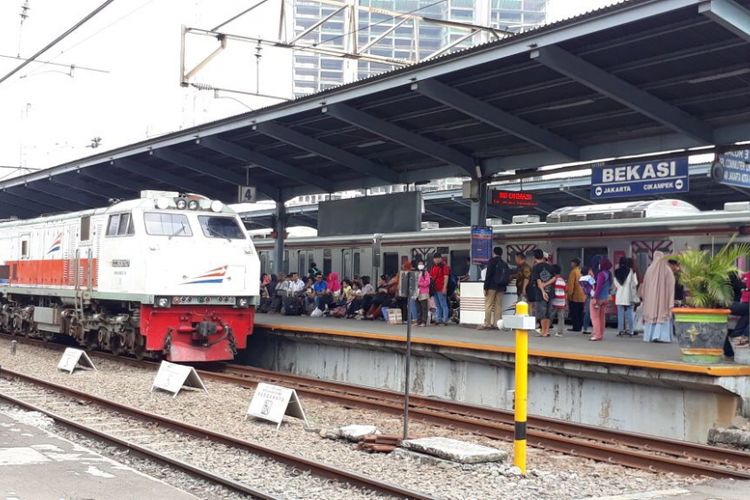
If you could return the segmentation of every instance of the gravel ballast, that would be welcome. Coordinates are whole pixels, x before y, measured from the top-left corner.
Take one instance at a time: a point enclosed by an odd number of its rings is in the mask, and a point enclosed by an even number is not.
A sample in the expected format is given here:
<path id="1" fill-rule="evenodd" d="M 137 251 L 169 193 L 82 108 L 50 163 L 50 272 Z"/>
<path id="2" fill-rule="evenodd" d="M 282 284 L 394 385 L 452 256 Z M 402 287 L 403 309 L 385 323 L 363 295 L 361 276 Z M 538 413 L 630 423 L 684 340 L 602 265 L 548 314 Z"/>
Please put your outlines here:
<path id="1" fill-rule="evenodd" d="M 314 460 L 351 470 L 440 498 L 461 499 L 467 498 L 566 499 L 672 490 L 698 483 L 705 480 L 662 473 L 658 474 L 574 457 L 529 447 L 527 477 L 519 476 L 510 463 L 458 464 L 446 461 L 423 460 L 409 453 L 368 454 L 358 450 L 353 442 L 323 439 L 318 432 L 305 431 L 302 421 L 286 417 L 278 433 L 274 424 L 243 418 L 253 391 L 233 384 L 204 380 L 209 392 L 184 390 L 174 399 L 170 393 L 150 390 L 156 368 L 147 369 L 93 356 L 97 371 L 76 371 L 73 376 L 55 369 L 62 352 L 19 343 L 16 356 L 10 356 L 9 340 L 3 337 L 0 341 L 0 365 L 18 371 L 169 417 L 232 435 Z M 355 424 L 375 425 L 382 434 L 400 434 L 401 418 L 371 410 L 344 408 L 338 404 L 302 398 L 305 411 L 313 429 L 323 429 Z M 446 428 L 415 421 L 410 424 L 411 437 L 442 436 L 496 448 L 511 454 L 513 444 Z M 310 491 L 285 491 L 286 498 L 310 498 Z M 338 498 L 353 498 L 351 492 Z"/>

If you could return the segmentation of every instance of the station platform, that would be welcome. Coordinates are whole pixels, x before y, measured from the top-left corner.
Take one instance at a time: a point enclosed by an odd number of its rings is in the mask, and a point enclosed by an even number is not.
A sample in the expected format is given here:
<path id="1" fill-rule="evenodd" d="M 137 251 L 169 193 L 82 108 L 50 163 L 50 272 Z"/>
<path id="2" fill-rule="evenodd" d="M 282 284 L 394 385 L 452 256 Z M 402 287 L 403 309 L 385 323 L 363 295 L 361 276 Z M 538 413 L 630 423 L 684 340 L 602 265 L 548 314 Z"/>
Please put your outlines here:
<path id="1" fill-rule="evenodd" d="M 542 338 L 531 334 L 529 340 L 529 355 L 534 357 L 595 363 L 607 365 L 616 365 L 719 376 L 750 376 L 750 365 L 727 362 L 710 365 L 698 365 L 680 361 L 680 349 L 676 343 L 666 344 L 642 342 L 642 337 L 617 337 L 617 330 L 607 329 L 604 342 L 589 342 L 589 335 L 566 331 L 563 337 L 553 337 Z M 257 314 L 255 327 L 267 330 L 309 333 L 327 336 L 406 342 L 406 325 L 390 325 L 383 321 L 352 320 L 333 318 L 312 318 L 304 316 L 289 316 L 269 314 Z M 470 327 L 455 325 L 444 326 L 412 327 L 412 342 L 419 345 L 448 347 L 467 350 L 506 353 L 514 353 L 515 335 L 510 330 L 480 330 Z"/>
<path id="2" fill-rule="evenodd" d="M 728 362 L 706 365 L 683 363 L 677 343 L 663 344 L 643 342 L 642 337 L 617 337 L 614 330 L 608 329 L 602 342 L 591 342 L 588 335 L 566 331 L 563 337 L 540 338 L 532 334 L 529 340 L 529 410 L 532 414 L 616 429 L 705 443 L 710 427 L 731 425 L 737 418 L 750 418 L 750 365 Z M 241 360 L 254 366 L 308 376 L 403 392 L 406 325 L 390 325 L 383 321 L 374 321 L 257 314 L 255 329 Z M 416 394 L 511 410 L 514 401 L 515 337 L 512 331 L 478 330 L 473 327 L 452 325 L 448 326 L 413 327 L 410 389 Z"/>
<path id="3" fill-rule="evenodd" d="M 95 452 L 52 433 L 40 427 L 25 422 L 35 420 L 34 413 L 0 407 L 0 498 L 23 500 L 93 499 L 97 498 L 122 499 L 166 498 L 176 500 L 189 500 L 197 497 L 141 473 L 123 464 L 102 456 Z M 14 418 L 5 411 L 13 412 Z"/>

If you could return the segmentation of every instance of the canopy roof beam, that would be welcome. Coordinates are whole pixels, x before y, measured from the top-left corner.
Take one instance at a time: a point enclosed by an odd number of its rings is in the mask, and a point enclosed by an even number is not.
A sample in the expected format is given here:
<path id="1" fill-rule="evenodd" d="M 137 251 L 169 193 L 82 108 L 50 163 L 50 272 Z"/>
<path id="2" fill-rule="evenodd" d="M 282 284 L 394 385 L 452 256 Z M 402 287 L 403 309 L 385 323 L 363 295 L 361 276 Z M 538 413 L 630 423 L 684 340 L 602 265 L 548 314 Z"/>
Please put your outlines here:
<path id="1" fill-rule="evenodd" d="M 308 136 L 286 127 L 270 122 L 266 122 L 256 125 L 256 131 L 311 153 L 327 158 L 361 174 L 379 179 L 386 185 L 400 183 L 399 174 L 385 165 L 379 164 Z"/>
<path id="2" fill-rule="evenodd" d="M 38 181 L 24 186 L 31 190 L 37 191 L 69 202 L 78 205 L 77 210 L 105 205 L 107 203 L 100 200 L 101 198 L 92 196 L 81 192 L 72 187 L 56 184 L 51 181 Z M 54 202 L 57 206 L 57 201 Z"/>
<path id="3" fill-rule="evenodd" d="M 146 164 L 130 159 L 119 159 L 114 162 L 115 167 L 135 174 L 144 178 L 156 180 L 171 189 L 183 192 L 201 193 L 205 194 L 207 186 L 202 183 L 190 180 L 184 176 L 180 176 Z M 215 193 L 214 189 L 211 189 L 212 193 Z"/>
<path id="4" fill-rule="evenodd" d="M 238 171 L 217 166 L 210 163 L 179 152 L 163 149 L 153 151 L 154 156 L 175 165 L 183 167 L 208 176 L 220 181 L 232 184 L 235 186 L 241 186 L 246 184 L 246 177 Z M 278 201 L 281 197 L 280 189 L 261 183 L 255 183 L 258 190 L 273 200 Z"/>
<path id="5" fill-rule="evenodd" d="M 718 24 L 745 40 L 750 42 L 750 12 L 732 0 L 710 0 L 698 5 L 699 12 Z"/>
<path id="6" fill-rule="evenodd" d="M 322 107 L 324 112 L 340 120 L 379 136 L 384 137 L 394 142 L 427 156 L 433 157 L 450 165 L 458 167 L 473 177 L 478 176 L 477 167 L 478 163 L 470 156 L 394 124 L 378 118 L 345 104 L 335 104 Z"/>
<path id="7" fill-rule="evenodd" d="M 486 124 L 534 144 L 551 152 L 559 153 L 572 160 L 578 160 L 580 156 L 579 147 L 571 141 L 500 109 L 434 79 L 429 79 L 412 84 L 412 88 L 421 94 Z"/>
<path id="8" fill-rule="evenodd" d="M 333 183 L 328 180 L 315 175 L 303 169 L 293 166 L 281 161 L 231 142 L 220 139 L 217 137 L 207 137 L 200 140 L 201 145 L 227 156 L 232 157 L 243 162 L 254 164 L 266 170 L 278 175 L 291 179 L 304 182 L 310 185 L 318 187 L 328 193 L 335 191 Z"/>
<path id="9" fill-rule="evenodd" d="M 711 127 L 680 109 L 659 99 L 635 86 L 568 52 L 557 46 L 549 46 L 540 49 L 532 50 L 530 54 L 531 59 L 588 87 L 664 125 L 697 141 L 701 144 L 714 144 L 714 134 Z"/>

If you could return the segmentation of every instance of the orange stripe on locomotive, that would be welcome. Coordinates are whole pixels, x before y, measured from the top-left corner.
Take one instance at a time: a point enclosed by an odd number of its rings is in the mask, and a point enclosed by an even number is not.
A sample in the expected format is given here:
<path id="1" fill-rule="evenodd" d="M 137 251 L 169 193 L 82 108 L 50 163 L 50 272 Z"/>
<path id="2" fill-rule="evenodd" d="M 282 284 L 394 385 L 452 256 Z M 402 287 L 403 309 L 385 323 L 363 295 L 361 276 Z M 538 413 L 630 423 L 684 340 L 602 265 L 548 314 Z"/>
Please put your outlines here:
<path id="1" fill-rule="evenodd" d="M 57 286 L 72 287 L 76 285 L 76 259 L 53 259 L 51 260 L 31 260 L 7 261 L 6 264 L 10 266 L 10 285 L 25 286 Z M 89 260 L 81 259 L 78 263 L 78 285 L 85 288 L 89 281 Z M 94 257 L 91 261 L 91 273 L 92 285 L 95 289 L 98 284 L 98 260 Z"/>

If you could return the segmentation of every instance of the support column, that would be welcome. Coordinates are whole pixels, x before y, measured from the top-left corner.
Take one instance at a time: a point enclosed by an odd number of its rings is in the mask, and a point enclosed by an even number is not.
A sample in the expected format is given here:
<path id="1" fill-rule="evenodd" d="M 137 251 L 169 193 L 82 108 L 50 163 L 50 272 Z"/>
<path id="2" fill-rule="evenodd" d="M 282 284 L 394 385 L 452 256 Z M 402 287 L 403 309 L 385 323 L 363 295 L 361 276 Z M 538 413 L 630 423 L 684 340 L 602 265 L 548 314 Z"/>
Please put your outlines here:
<path id="1" fill-rule="evenodd" d="M 471 204 L 470 223 L 473 227 L 474 225 L 485 226 L 487 217 L 488 189 L 489 180 L 486 178 L 481 178 L 471 182 L 478 182 L 478 198 L 472 199 Z M 470 278 L 472 281 L 476 281 L 480 280 L 480 266 L 476 265 L 472 265 L 470 271 Z"/>
<path id="2" fill-rule="evenodd" d="M 286 211 L 284 202 L 280 200 L 276 202 L 276 210 L 273 222 L 274 230 L 276 234 L 276 238 L 274 250 L 274 266 L 273 270 L 277 275 L 281 272 L 286 272 L 287 270 L 283 268 L 284 260 L 284 240 L 286 233 L 288 218 Z"/>

